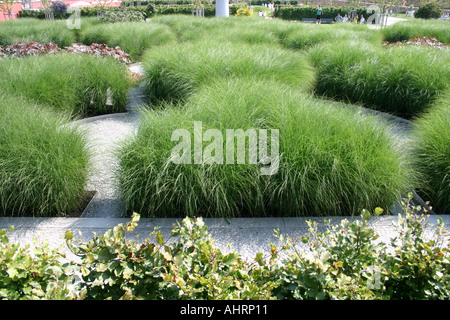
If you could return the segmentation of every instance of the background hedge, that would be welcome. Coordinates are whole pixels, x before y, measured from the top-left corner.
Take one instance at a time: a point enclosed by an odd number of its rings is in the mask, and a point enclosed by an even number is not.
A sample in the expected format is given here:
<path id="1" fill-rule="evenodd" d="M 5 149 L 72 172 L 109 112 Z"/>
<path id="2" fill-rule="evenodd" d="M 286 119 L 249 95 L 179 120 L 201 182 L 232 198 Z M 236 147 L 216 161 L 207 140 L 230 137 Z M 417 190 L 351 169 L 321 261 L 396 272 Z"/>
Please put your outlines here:
<path id="1" fill-rule="evenodd" d="M 275 17 L 287 20 L 301 20 L 304 18 L 316 18 L 316 6 L 304 6 L 300 7 L 286 6 L 276 6 L 274 13 L 274 17 Z M 350 13 L 354 10 L 358 16 L 364 15 L 366 19 L 374 13 L 367 11 L 367 8 L 361 7 L 356 8 L 343 6 L 341 7 L 331 7 L 323 7 L 322 18 L 328 19 L 330 18 L 334 19 L 339 13 L 343 16 Z"/>

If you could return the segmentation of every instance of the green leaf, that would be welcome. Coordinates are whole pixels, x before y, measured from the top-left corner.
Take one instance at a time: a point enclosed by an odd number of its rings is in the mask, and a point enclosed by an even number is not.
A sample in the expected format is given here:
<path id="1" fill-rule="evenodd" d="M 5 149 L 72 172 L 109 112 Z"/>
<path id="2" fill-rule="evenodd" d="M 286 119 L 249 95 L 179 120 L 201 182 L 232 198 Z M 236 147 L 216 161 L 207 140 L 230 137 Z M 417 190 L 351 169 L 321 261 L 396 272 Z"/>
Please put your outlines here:
<path id="1" fill-rule="evenodd" d="M 369 219 L 371 215 L 370 211 L 369 211 L 365 209 L 364 208 L 361 212 L 361 216 L 364 220 L 368 220 Z"/>
<path id="2" fill-rule="evenodd" d="M 233 252 L 224 256 L 222 262 L 226 265 L 232 265 L 237 263 L 237 260 L 239 257 L 238 253 L 234 252 Z"/>
<path id="3" fill-rule="evenodd" d="M 73 239 L 73 232 L 72 232 L 68 230 L 65 232 L 65 234 L 64 239 L 69 241 Z"/>
<path id="4" fill-rule="evenodd" d="M 104 248 L 103 249 L 102 248 L 98 254 L 98 259 L 102 260 L 107 261 L 110 259 L 110 254 L 108 249 Z"/>
<path id="5" fill-rule="evenodd" d="M 156 234 L 156 241 L 158 245 L 163 245 L 164 243 L 163 236 L 161 232 L 162 231 L 158 231 Z"/>

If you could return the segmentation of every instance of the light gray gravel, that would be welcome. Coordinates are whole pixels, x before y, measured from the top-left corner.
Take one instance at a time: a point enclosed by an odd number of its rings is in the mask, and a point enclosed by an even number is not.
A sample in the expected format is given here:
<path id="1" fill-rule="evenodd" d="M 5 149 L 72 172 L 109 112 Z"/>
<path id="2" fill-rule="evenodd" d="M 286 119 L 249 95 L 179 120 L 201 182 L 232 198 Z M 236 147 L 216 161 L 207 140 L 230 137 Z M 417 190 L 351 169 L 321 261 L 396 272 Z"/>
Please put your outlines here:
<path id="1" fill-rule="evenodd" d="M 118 166 L 118 160 L 114 153 L 118 144 L 122 141 L 136 132 L 138 126 L 136 117 L 127 113 L 95 117 L 78 123 L 78 127 L 82 130 L 86 131 L 89 143 L 89 147 L 92 153 L 90 173 L 87 185 L 86 190 L 97 192 L 84 212 L 81 217 L 121 217 L 124 207 L 117 186 L 116 177 L 114 173 Z"/>

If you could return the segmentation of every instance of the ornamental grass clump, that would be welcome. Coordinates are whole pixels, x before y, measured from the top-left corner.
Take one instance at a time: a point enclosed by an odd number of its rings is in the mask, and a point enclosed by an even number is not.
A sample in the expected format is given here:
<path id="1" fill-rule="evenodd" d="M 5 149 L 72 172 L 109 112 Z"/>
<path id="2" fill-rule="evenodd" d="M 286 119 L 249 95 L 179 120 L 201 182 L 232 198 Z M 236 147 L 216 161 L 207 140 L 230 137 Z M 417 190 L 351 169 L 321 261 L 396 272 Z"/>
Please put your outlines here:
<path id="1" fill-rule="evenodd" d="M 67 53 L 66 54 L 48 55 L 33 57 L 27 57 L 0 61 L 0 71 L 3 75 L 0 80 L 0 87 L 10 94 L 21 95 L 39 104 L 44 104 L 50 106 L 56 110 L 71 114 L 74 118 L 85 117 L 109 113 L 122 112 L 126 110 L 127 94 L 129 83 L 125 76 L 126 67 L 112 58 L 95 57 L 87 55 Z"/>
<path id="2" fill-rule="evenodd" d="M 415 136 L 412 147 L 414 151 L 415 161 L 415 166 L 421 174 L 422 187 L 420 191 L 422 198 L 429 200 L 434 211 L 443 214 L 450 213 L 450 108 L 449 103 L 450 95 L 450 90 L 447 90 L 429 109 L 427 113 L 415 120 Z"/>
<path id="3" fill-rule="evenodd" d="M 288 84 L 297 89 L 308 91 L 314 86 L 315 80 L 314 71 L 306 57 L 300 53 L 284 49 L 276 45 L 253 45 L 242 43 L 214 41 L 209 39 L 192 43 L 172 44 L 159 47 L 148 51 L 143 58 L 143 66 L 146 78 L 145 83 L 145 90 L 150 102 L 163 100 L 172 101 L 181 101 L 193 93 L 201 86 L 223 77 L 247 77 L 259 79 L 276 80 L 280 83 Z M 264 89 L 270 91 L 275 88 L 268 88 Z"/>
<path id="4" fill-rule="evenodd" d="M 357 110 L 305 96 L 298 91 L 276 82 L 257 80 L 249 78 L 237 79 L 224 78 L 207 86 L 203 86 L 181 106 L 163 105 L 164 110 L 144 111 L 141 116 L 140 127 L 137 136 L 127 141 L 120 149 L 119 156 L 120 160 L 119 181 L 129 210 L 133 210 L 145 216 L 209 216 L 218 217 L 241 216 L 281 216 L 344 215 L 353 214 L 362 208 L 380 206 L 386 209 L 413 183 L 413 177 L 403 151 L 395 147 L 396 143 L 386 122 L 375 117 L 361 114 Z M 226 143 L 227 129 L 255 130 L 261 134 L 262 129 L 268 130 L 267 149 L 273 161 L 268 163 L 261 157 L 263 150 L 260 144 L 258 163 L 251 162 L 249 154 L 250 146 L 248 136 L 244 163 L 215 157 L 234 148 Z M 190 163 L 176 164 L 173 160 L 173 148 L 178 144 L 171 138 L 176 129 L 186 129 L 191 135 L 191 143 L 195 140 L 195 122 L 201 123 L 203 132 L 209 129 L 218 129 L 222 134 L 223 149 L 220 141 L 210 137 L 203 140 L 203 161 L 195 164 L 194 149 L 190 154 Z M 272 129 L 278 129 L 279 144 L 271 142 L 275 133 Z M 272 174 L 262 174 L 262 168 L 275 168 Z M 279 158 L 272 157 L 272 153 L 278 145 Z M 240 147 L 236 141 L 235 150 Z"/>
<path id="5" fill-rule="evenodd" d="M 375 30 L 371 30 L 366 25 L 342 24 L 338 24 L 331 27 L 327 25 L 320 25 L 300 24 L 299 26 L 290 32 L 283 41 L 283 45 L 292 49 L 306 49 L 317 44 L 333 42 L 335 46 L 339 46 L 344 41 L 360 39 L 360 40 L 369 42 L 375 45 L 381 44 L 382 40 L 381 33 Z"/>
<path id="6" fill-rule="evenodd" d="M 445 21 L 435 20 L 431 20 L 415 19 L 412 21 L 398 22 L 381 30 L 384 40 L 389 42 L 406 41 L 414 37 L 421 36 L 433 36 L 441 42 L 446 43 L 450 43 L 450 34 L 448 30 L 448 23 Z"/>
<path id="7" fill-rule="evenodd" d="M 317 80 L 316 92 L 325 96 L 351 102 L 363 103 L 365 106 L 407 118 L 411 118 L 419 115 L 426 110 L 438 94 L 445 90 L 450 79 L 450 72 L 448 66 L 449 51 L 436 48 L 416 46 L 404 46 L 384 48 L 360 41 L 347 41 L 338 45 L 331 43 L 318 45 L 308 51 L 309 56 L 317 71 Z"/>
<path id="8" fill-rule="evenodd" d="M 76 36 L 74 32 L 68 28 L 65 20 L 53 20 L 55 21 L 42 20 L 31 18 L 25 18 L 12 21 L 5 21 L 0 24 L 0 45 L 4 46 L 17 43 L 18 42 L 31 42 L 33 41 L 43 43 L 54 43 L 61 48 L 70 45 L 76 41 Z"/>
<path id="9" fill-rule="evenodd" d="M 144 50 L 159 45 L 170 42 L 176 39 L 175 35 L 168 26 L 156 23 L 128 22 L 118 22 L 111 24 L 107 23 L 94 25 L 85 29 L 80 32 L 80 42 L 86 45 L 90 45 L 93 43 L 104 43 L 111 47 L 118 46 L 130 55 L 131 60 L 136 61 L 139 59 Z"/>
<path id="10" fill-rule="evenodd" d="M 87 175 L 89 151 L 86 146 L 86 140 L 83 133 L 67 125 L 70 119 L 45 108 L 29 102 L 25 99 L 17 97 L 13 97 L 1 92 L 0 109 L 0 182 L 0 216 L 49 216 L 64 215 L 78 207 L 83 197 Z"/>

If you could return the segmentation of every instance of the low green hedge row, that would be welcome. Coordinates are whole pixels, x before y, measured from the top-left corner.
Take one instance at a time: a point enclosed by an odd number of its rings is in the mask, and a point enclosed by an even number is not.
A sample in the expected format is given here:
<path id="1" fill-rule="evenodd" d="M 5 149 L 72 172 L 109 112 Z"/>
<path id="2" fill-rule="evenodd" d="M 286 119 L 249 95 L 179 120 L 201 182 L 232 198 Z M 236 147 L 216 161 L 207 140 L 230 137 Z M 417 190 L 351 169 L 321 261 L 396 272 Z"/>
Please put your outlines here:
<path id="1" fill-rule="evenodd" d="M 143 6 L 152 4 L 157 5 L 166 5 L 170 4 L 171 5 L 175 4 L 180 5 L 185 5 L 192 4 L 195 2 L 192 0 L 149 0 L 147 1 L 122 1 L 120 6 Z M 297 0 L 289 1 L 279 1 L 257 0 L 252 0 L 244 2 L 251 5 L 261 5 L 265 3 L 273 2 L 276 5 L 284 4 L 297 5 L 298 1 Z M 203 1 L 209 4 L 214 4 L 217 2 L 214 0 Z M 234 2 L 230 1 L 230 4 Z M 239 4 L 238 2 L 233 4 Z"/>
<path id="2" fill-rule="evenodd" d="M 299 7 L 285 6 L 276 6 L 274 13 L 274 17 L 280 18 L 286 20 L 296 20 L 300 21 L 305 18 L 316 18 L 317 6 L 303 6 Z M 363 14 L 366 20 L 374 13 L 369 11 L 364 7 L 340 7 L 324 6 L 322 13 L 322 18 L 334 19 L 340 13 L 342 17 L 349 14 L 355 10 L 359 17 Z"/>
<path id="3" fill-rule="evenodd" d="M 195 10 L 195 6 L 189 4 L 171 5 L 158 5 L 150 4 L 147 6 L 127 6 L 126 9 L 123 7 L 109 7 L 102 9 L 94 7 L 88 7 L 80 8 L 80 17 L 96 17 L 99 11 L 116 12 L 121 10 L 134 11 L 144 14 L 148 17 L 155 15 L 168 15 L 177 14 L 192 15 L 192 10 Z M 20 11 L 20 18 L 30 18 L 45 19 L 45 14 L 43 10 L 24 10 Z M 205 17 L 215 17 L 215 5 L 210 5 L 208 4 L 203 6 Z M 230 6 L 230 15 L 234 15 L 237 9 L 242 6 L 238 5 Z M 61 19 L 68 19 L 72 13 L 66 13 L 61 15 Z"/>
<path id="4" fill-rule="evenodd" d="M 173 227 L 170 238 L 166 240 L 157 228 L 144 240 L 129 240 L 139 221 L 139 215 L 134 214 L 130 222 L 118 225 L 101 235 L 94 235 L 90 241 L 75 240 L 72 231 L 66 231 L 65 237 L 67 246 L 82 262 L 68 260 L 62 248 L 51 249 L 47 242 L 37 243 L 34 249 L 11 242 L 8 237 L 14 228 L 0 230 L 0 299 L 50 299 L 54 300 L 73 299 L 98 300 L 113 299 L 146 300 L 265 300 L 269 299 L 290 300 L 323 300 L 328 299 L 355 300 L 386 300 L 406 299 L 446 300 L 450 298 L 449 258 L 448 237 L 445 241 L 442 219 L 438 221 L 433 240 L 424 235 L 431 229 L 425 216 L 417 216 L 406 200 L 405 205 L 405 214 L 399 216 L 394 237 L 389 244 L 377 240 L 379 236 L 369 225 L 371 213 L 363 210 L 360 218 L 350 221 L 346 219 L 335 225 L 325 220 L 323 225 L 309 221 L 309 234 L 300 237 L 280 234 L 276 229 L 274 234 L 280 245 L 271 244 L 267 251 L 256 253 L 253 261 L 246 260 L 236 251 L 225 253 L 217 248 L 202 219 L 185 219 Z"/>

